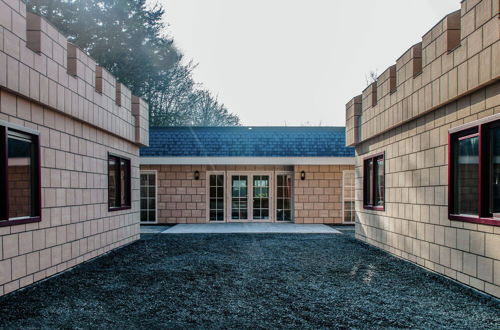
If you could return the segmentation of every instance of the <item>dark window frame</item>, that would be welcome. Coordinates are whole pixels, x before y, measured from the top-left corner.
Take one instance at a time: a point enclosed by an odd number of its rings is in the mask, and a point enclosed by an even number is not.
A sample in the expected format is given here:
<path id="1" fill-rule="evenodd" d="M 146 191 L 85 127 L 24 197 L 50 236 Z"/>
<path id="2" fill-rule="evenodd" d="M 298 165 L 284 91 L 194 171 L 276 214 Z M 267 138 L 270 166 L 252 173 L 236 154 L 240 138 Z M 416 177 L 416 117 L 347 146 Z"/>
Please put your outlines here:
<path id="1" fill-rule="evenodd" d="M 131 175 L 131 162 L 130 158 L 123 157 L 123 156 L 111 153 L 108 153 L 107 162 L 108 193 L 108 211 L 111 212 L 115 211 L 128 210 L 132 208 Z M 115 171 L 115 175 L 117 179 L 115 188 L 116 190 L 115 194 L 120 202 L 118 206 L 112 206 L 110 203 L 110 192 L 109 188 L 110 186 L 109 163 L 111 158 L 115 158 L 117 165 Z M 121 162 L 124 161 L 128 164 L 128 175 L 125 179 L 125 193 L 125 202 L 123 205 L 121 202 L 121 194 L 123 187 L 121 187 Z"/>
<path id="2" fill-rule="evenodd" d="M 500 119 L 477 123 L 476 125 L 471 125 L 449 133 L 448 138 L 448 214 L 449 220 L 453 220 L 498 226 L 500 226 L 500 218 L 496 218 L 490 211 L 489 206 L 490 197 L 489 187 L 490 169 L 489 169 L 491 150 L 491 146 L 489 136 L 489 130 L 494 127 L 500 127 Z M 456 142 L 474 136 L 479 136 L 478 158 L 479 162 L 478 171 L 478 216 L 472 215 L 457 214 L 455 211 L 455 183 L 454 179 L 456 170 L 455 161 Z"/>
<path id="3" fill-rule="evenodd" d="M 21 127 L 11 127 L 14 125 L 4 125 L 0 124 L 0 177 L 4 179 L 0 181 L 0 196 L 5 196 L 0 199 L 0 227 L 10 226 L 31 223 L 42 221 L 41 212 L 41 173 L 40 140 L 38 135 L 26 131 Z M 18 132 L 25 135 L 29 135 L 34 146 L 34 163 L 32 183 L 33 192 L 33 211 L 34 215 L 12 220 L 9 219 L 9 204 L 8 181 L 8 145 L 9 131 Z"/>
<path id="4" fill-rule="evenodd" d="M 363 161 L 363 208 L 369 210 L 381 211 L 385 211 L 385 160 L 385 151 L 380 153 L 374 154 L 364 158 Z M 376 187 L 375 188 L 376 178 L 376 172 L 377 166 L 375 165 L 377 160 L 383 159 L 383 167 L 382 171 L 384 184 L 383 185 L 383 192 L 382 205 L 373 205 L 374 203 Z M 366 165 L 370 162 L 372 162 L 372 166 L 370 174 L 370 188 L 368 192 L 367 185 L 367 174 L 369 171 L 369 167 Z"/>

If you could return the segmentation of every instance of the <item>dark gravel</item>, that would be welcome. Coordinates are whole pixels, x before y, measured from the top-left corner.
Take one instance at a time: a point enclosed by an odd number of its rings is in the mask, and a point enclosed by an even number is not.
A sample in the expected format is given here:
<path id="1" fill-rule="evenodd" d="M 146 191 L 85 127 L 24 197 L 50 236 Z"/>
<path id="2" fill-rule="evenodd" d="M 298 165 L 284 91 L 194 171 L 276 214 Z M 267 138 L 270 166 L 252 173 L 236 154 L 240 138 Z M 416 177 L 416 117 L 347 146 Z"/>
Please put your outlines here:
<path id="1" fill-rule="evenodd" d="M 500 307 L 495 303 L 471 292 L 458 285 L 357 241 L 349 235 L 299 235 L 248 234 L 174 235 L 148 234 L 140 241 L 44 282 L 0 299 L 0 324 L 2 328 L 254 328 L 403 328 L 498 329 L 500 322 Z"/>

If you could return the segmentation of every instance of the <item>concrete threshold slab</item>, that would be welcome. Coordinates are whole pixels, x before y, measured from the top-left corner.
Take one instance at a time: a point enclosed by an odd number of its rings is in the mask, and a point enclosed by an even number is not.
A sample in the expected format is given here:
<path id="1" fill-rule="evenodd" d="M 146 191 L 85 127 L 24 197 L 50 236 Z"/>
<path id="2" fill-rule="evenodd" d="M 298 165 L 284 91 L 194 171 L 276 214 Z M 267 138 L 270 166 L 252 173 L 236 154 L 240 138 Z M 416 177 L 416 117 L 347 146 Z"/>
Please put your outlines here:
<path id="1" fill-rule="evenodd" d="M 321 224 L 313 224 L 273 223 L 224 223 L 220 224 L 214 223 L 209 223 L 205 224 L 178 224 L 161 232 L 165 234 L 192 233 L 288 233 L 311 234 L 341 234 L 341 232 L 329 226 Z"/>

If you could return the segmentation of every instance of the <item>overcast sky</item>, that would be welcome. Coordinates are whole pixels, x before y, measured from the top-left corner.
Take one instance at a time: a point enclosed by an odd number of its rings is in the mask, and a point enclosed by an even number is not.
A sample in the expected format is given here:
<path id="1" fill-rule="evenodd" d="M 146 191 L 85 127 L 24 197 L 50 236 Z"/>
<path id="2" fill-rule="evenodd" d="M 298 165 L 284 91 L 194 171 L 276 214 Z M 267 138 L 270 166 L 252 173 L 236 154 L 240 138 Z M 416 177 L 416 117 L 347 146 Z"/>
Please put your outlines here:
<path id="1" fill-rule="evenodd" d="M 345 104 L 366 87 L 366 76 L 373 69 L 380 74 L 412 45 L 420 41 L 423 34 L 447 14 L 460 8 L 460 0 L 350 0 L 346 1 L 330 0 L 149 0 L 162 4 L 166 11 L 165 19 L 168 24 L 168 34 L 173 37 L 177 47 L 185 54 L 185 58 L 199 64 L 195 72 L 195 80 L 218 96 L 220 101 L 240 117 L 243 125 L 345 125 Z"/>

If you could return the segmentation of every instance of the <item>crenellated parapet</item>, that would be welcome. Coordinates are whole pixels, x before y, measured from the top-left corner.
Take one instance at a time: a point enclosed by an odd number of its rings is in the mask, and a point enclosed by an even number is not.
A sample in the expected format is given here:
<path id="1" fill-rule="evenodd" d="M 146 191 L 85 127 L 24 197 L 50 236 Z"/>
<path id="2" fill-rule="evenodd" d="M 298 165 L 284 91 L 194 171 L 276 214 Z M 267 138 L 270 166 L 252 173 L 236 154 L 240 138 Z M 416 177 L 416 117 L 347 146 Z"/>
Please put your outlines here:
<path id="1" fill-rule="evenodd" d="M 360 140 L 360 136 L 358 135 L 360 132 L 359 128 L 360 120 L 362 109 L 361 110 L 362 99 L 362 95 L 358 95 L 349 101 L 346 106 L 346 145 L 353 145 L 357 144 Z"/>
<path id="2" fill-rule="evenodd" d="M 57 111 L 140 145 L 148 144 L 144 135 L 148 129 L 148 106 L 144 101 L 133 95 L 129 89 L 118 81 L 114 76 L 100 66 L 82 50 L 68 41 L 66 37 L 42 17 L 26 12 L 26 7 L 22 0 L 0 0 L 0 51 L 0 87 L 8 90 Z M 133 107 L 133 99 L 140 107 Z"/>
<path id="3" fill-rule="evenodd" d="M 346 105 L 346 119 L 347 145 L 352 146 L 369 139 L 445 105 L 478 89 L 497 81 L 500 77 L 500 0 L 466 0 L 461 3 L 461 9 L 447 15 L 422 37 L 422 42 L 414 45 L 396 60 L 396 64 L 391 66 L 378 77 L 377 81 L 369 85 L 362 93 L 361 97 L 357 96 Z"/>

